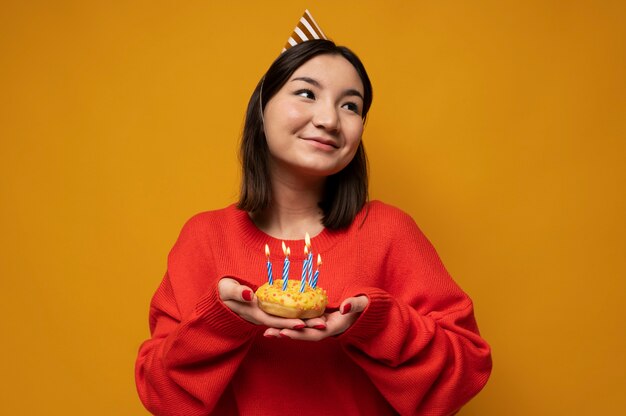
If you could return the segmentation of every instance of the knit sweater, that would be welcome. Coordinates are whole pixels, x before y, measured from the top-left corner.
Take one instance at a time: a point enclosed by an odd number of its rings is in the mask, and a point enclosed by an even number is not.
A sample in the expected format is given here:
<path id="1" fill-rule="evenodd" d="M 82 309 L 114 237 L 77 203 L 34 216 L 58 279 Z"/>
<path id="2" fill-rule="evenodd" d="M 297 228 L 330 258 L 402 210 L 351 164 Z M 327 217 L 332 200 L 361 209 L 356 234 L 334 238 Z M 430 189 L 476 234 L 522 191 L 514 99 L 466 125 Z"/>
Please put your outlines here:
<path id="1" fill-rule="evenodd" d="M 325 229 L 312 240 L 312 250 L 324 258 L 318 285 L 326 290 L 330 301 L 326 310 L 335 311 L 345 298 L 360 295 L 368 296 L 369 304 L 350 328 L 342 334 L 316 342 L 263 337 L 264 327 L 247 322 L 231 311 L 219 298 L 217 283 L 222 277 L 232 277 L 255 290 L 267 280 L 265 244 L 269 245 L 275 278 L 280 278 L 283 262 L 281 242 L 257 229 L 247 214 L 233 206 L 196 215 L 185 224 L 168 258 L 167 271 L 151 302 L 149 320 L 151 338 L 141 345 L 136 363 L 136 382 L 139 395 L 146 408 L 157 415 L 395 415 L 452 415 L 482 389 L 491 371 L 490 347 L 480 336 L 473 314 L 473 302 L 449 276 L 433 247 L 411 218 L 397 208 L 375 201 L 367 204 L 347 229 L 336 231 Z M 291 249 L 291 278 L 299 280 L 303 257 L 304 240 L 285 241 Z"/>

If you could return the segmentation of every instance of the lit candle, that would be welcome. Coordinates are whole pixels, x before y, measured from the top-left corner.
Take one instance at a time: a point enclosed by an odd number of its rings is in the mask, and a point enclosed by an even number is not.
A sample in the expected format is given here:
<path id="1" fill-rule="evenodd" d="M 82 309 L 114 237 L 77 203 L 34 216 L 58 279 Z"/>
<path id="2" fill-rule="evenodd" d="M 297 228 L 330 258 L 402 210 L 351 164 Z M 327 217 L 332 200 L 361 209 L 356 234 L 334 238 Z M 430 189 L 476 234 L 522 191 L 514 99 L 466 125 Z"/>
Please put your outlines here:
<path id="1" fill-rule="evenodd" d="M 282 289 L 284 292 L 287 288 L 290 263 L 289 258 L 290 253 L 290 249 L 286 246 L 284 242 L 282 242 L 282 246 L 285 257 L 283 270 L 282 277 L 283 282 L 282 283 Z"/>
<path id="2" fill-rule="evenodd" d="M 308 257 L 306 263 L 307 267 L 308 279 L 309 286 L 312 282 L 312 256 L 313 256 L 311 248 L 311 241 L 308 233 L 305 233 L 305 242 L 308 254 Z"/>
<path id="3" fill-rule="evenodd" d="M 322 264 L 321 255 L 318 254 L 317 263 L 317 268 L 313 277 L 312 283 L 311 286 L 314 290 L 316 288 L 319 274 L 319 268 L 321 265 Z"/>
<path id="4" fill-rule="evenodd" d="M 300 292 L 304 292 L 305 288 L 306 279 L 308 267 L 308 248 L 306 245 L 304 248 L 305 259 L 303 263 L 302 270 L 301 279 Z"/>
<path id="5" fill-rule="evenodd" d="M 270 253 L 268 245 L 266 243 L 265 248 L 265 252 L 267 259 L 267 270 L 269 285 L 273 285 L 272 266 L 271 262 L 270 261 Z"/>

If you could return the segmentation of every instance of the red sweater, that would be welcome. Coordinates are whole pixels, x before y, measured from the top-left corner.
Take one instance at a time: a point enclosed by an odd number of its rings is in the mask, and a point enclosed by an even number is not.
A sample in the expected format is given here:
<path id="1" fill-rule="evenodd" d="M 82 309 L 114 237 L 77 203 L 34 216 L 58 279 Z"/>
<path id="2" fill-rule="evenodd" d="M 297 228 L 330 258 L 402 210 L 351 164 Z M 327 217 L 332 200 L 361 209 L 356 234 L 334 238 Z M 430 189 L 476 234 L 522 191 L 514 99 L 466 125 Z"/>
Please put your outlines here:
<path id="1" fill-rule="evenodd" d="M 244 321 L 222 303 L 217 293 L 217 283 L 222 277 L 231 276 L 255 289 L 267 280 L 264 244 L 269 244 L 275 278 L 280 278 L 283 260 L 281 242 L 259 231 L 246 214 L 233 206 L 196 215 L 186 223 L 168 258 L 167 272 L 152 300 L 149 320 L 151 336 L 140 348 L 136 364 L 136 382 L 140 398 L 150 411 L 158 415 L 389 415 L 452 415 L 485 385 L 491 370 L 490 347 L 480 336 L 474 319 L 472 302 L 450 277 L 432 246 L 409 216 L 397 209 L 379 202 L 370 202 L 348 229 L 334 232 L 326 229 L 312 240 L 313 252 L 321 254 L 324 264 L 320 271 L 319 286 L 327 290 L 330 310 L 336 309 L 344 298 L 363 294 L 369 298 L 369 306 L 344 334 L 317 342 L 310 342 L 262 337 L 265 328 Z M 285 241 L 292 249 L 290 278 L 300 280 L 304 240 Z"/>

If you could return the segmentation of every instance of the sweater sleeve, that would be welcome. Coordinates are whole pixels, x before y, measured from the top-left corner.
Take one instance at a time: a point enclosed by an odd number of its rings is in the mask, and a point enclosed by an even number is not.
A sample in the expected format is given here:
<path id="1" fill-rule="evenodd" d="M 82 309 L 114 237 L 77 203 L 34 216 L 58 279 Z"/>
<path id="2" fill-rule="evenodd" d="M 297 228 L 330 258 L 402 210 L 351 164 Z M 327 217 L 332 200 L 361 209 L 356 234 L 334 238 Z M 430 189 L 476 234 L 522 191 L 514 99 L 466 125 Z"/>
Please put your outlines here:
<path id="1" fill-rule="evenodd" d="M 198 243 L 197 228 L 188 223 L 184 228 L 168 259 L 168 271 L 152 299 L 149 318 L 151 337 L 141 345 L 135 367 L 136 383 L 139 395 L 145 407 L 155 415 L 207 415 L 219 408 L 220 399 L 228 396 L 227 386 L 247 352 L 257 327 L 241 319 L 222 303 L 217 290 L 217 278 L 212 278 L 206 263 L 210 258 L 203 247 Z M 190 286 L 197 286 L 202 279 L 211 283 L 200 298 L 189 302 Z M 192 304 L 186 312 L 180 305 L 185 302 Z"/>
<path id="2" fill-rule="evenodd" d="M 385 263 L 383 280 L 390 283 L 384 286 L 389 290 L 371 287 L 351 287 L 351 295 L 366 295 L 369 299 L 369 305 L 351 328 L 339 337 L 342 346 L 348 355 L 362 368 L 393 407 L 402 415 L 453 415 L 484 386 L 491 372 L 491 354 L 489 345 L 481 338 L 474 318 L 472 301 L 451 279 L 432 246 L 410 218 L 407 216 L 401 220 L 403 226 L 395 228 L 402 233 L 394 235 Z"/>

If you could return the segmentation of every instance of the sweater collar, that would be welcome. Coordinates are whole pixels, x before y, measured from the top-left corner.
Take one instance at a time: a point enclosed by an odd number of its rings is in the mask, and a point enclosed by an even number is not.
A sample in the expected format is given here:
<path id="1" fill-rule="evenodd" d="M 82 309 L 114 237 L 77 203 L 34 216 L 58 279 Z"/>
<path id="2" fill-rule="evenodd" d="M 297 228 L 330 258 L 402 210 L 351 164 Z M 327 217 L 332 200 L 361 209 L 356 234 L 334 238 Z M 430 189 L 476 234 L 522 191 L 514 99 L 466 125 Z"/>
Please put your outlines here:
<path id="1" fill-rule="evenodd" d="M 265 244 L 269 246 L 272 259 L 284 258 L 282 250 L 282 242 L 284 241 L 291 251 L 290 259 L 299 260 L 304 259 L 304 238 L 297 240 L 283 240 L 275 238 L 262 231 L 257 227 L 249 216 L 247 212 L 239 209 L 233 204 L 227 208 L 233 213 L 234 225 L 243 243 L 251 250 L 263 253 Z M 311 246 L 313 252 L 323 254 L 329 250 L 348 233 L 352 227 L 344 230 L 331 230 L 324 228 L 321 233 L 311 238 Z"/>

